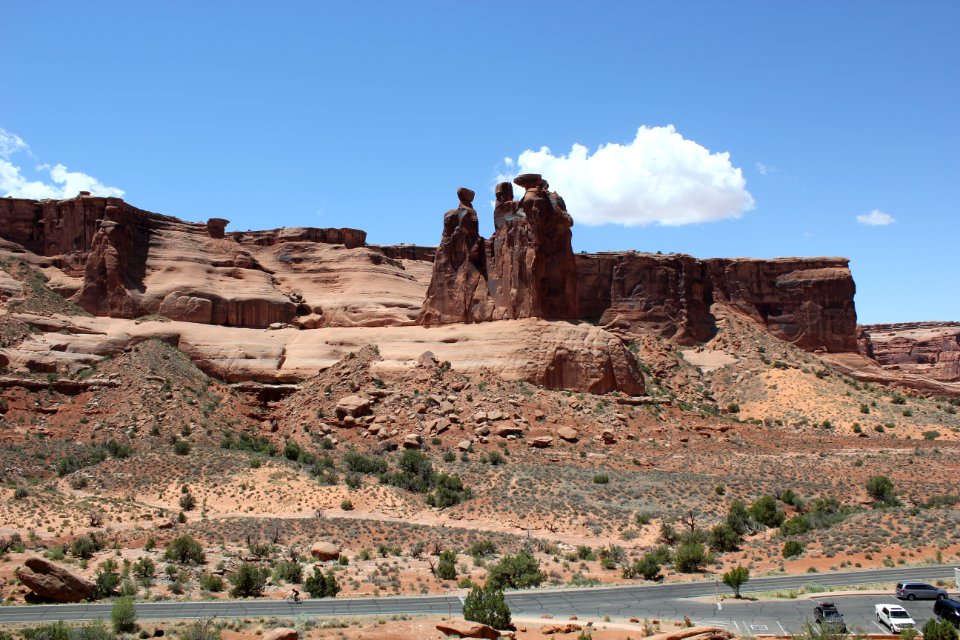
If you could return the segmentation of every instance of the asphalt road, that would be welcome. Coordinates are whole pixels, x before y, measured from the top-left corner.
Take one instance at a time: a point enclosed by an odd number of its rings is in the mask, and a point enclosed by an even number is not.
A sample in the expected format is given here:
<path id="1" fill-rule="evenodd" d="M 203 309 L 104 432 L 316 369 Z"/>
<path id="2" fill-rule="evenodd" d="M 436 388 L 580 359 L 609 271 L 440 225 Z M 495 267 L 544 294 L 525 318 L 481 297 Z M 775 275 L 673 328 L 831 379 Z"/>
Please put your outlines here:
<path id="1" fill-rule="evenodd" d="M 712 581 L 689 583 L 581 589 L 548 589 L 507 593 L 507 601 L 515 616 L 539 617 L 546 614 L 559 618 L 575 615 L 581 618 L 599 618 L 606 615 L 613 619 L 679 619 L 686 616 L 696 622 L 722 626 L 739 633 L 768 634 L 785 634 L 797 631 L 813 616 L 811 600 L 751 601 L 726 599 L 718 608 L 715 594 L 730 595 L 729 589 Z M 137 603 L 136 608 L 140 620 L 251 617 L 283 617 L 309 616 L 330 617 L 396 615 L 404 614 L 445 616 L 461 614 L 462 602 L 457 595 L 440 596 L 307 600 L 300 604 L 274 600 L 245 600 Z M 953 567 L 946 565 L 754 578 L 741 591 L 746 597 L 751 593 L 796 589 L 811 583 L 831 588 L 860 584 L 888 583 L 892 595 L 894 583 L 904 579 L 924 580 L 953 579 Z M 0 624 L 52 621 L 84 621 L 109 618 L 111 604 L 0 606 Z M 851 628 L 868 632 L 880 632 L 874 620 L 873 604 L 897 601 L 891 596 L 852 595 L 830 598 L 836 602 Z M 921 626 L 932 614 L 932 602 L 901 603 Z"/>

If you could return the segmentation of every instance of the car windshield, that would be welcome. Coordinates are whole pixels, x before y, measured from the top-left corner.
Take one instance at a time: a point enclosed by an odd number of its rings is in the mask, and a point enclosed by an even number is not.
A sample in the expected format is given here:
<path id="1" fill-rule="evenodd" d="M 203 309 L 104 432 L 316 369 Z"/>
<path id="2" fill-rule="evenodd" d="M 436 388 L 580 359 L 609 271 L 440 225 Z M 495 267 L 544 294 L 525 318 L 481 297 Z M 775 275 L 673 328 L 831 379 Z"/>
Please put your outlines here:
<path id="1" fill-rule="evenodd" d="M 826 618 L 840 618 L 841 616 L 837 610 L 833 610 L 825 609 L 823 612 L 823 616 Z"/>
<path id="2" fill-rule="evenodd" d="M 908 613 L 904 610 L 890 610 L 890 617 L 895 618 L 909 618 Z"/>

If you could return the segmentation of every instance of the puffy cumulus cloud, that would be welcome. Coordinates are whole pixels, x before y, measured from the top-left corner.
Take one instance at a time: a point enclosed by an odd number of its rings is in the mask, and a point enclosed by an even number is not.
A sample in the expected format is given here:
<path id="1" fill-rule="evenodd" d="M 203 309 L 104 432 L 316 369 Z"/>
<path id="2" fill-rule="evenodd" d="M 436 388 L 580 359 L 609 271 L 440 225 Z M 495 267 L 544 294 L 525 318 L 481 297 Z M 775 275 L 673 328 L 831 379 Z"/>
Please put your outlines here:
<path id="1" fill-rule="evenodd" d="M 527 150 L 520 154 L 515 164 L 504 162 L 512 175 L 499 177 L 506 180 L 523 173 L 540 173 L 564 199 L 571 214 L 577 222 L 589 225 L 616 224 L 639 226 L 655 223 L 670 226 L 707 222 L 739 217 L 754 206 L 754 199 L 747 190 L 741 169 L 733 166 L 728 153 L 713 153 L 696 142 L 686 139 L 671 125 L 664 127 L 639 127 L 635 140 L 625 145 L 611 143 L 600 146 L 592 156 L 584 145 L 575 144 L 568 155 L 554 155 L 549 148 L 543 147 L 539 151 Z"/>
<path id="2" fill-rule="evenodd" d="M 857 215 L 856 218 L 857 222 L 866 226 L 886 226 L 894 223 L 897 221 L 892 216 L 882 211 L 876 209 L 867 214 Z"/>
<path id="3" fill-rule="evenodd" d="M 12 156 L 18 153 L 24 153 L 33 158 L 28 145 L 18 136 L 0 128 L 0 196 L 35 199 L 62 199 L 74 197 L 81 191 L 88 191 L 95 195 L 121 197 L 125 194 L 121 189 L 105 185 L 95 178 L 82 172 L 70 171 L 62 164 L 49 165 L 43 164 L 35 168 L 41 179 L 32 179 L 25 176 L 22 168 L 12 161 Z"/>

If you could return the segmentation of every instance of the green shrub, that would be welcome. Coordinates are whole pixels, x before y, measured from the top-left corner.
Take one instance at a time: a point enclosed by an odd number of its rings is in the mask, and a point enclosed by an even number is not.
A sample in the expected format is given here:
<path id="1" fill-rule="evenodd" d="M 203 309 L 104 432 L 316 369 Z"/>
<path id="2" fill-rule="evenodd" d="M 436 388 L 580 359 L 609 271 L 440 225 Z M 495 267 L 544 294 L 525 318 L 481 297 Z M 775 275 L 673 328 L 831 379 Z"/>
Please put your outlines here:
<path id="1" fill-rule="evenodd" d="M 888 477 L 881 475 L 877 475 L 869 478 L 866 484 L 866 489 L 868 493 L 876 502 L 884 504 L 892 504 L 896 502 L 893 483 Z"/>
<path id="2" fill-rule="evenodd" d="M 939 620 L 935 618 L 931 618 L 922 626 L 922 635 L 925 640 L 956 640 L 958 636 L 958 632 L 948 620 Z"/>
<path id="3" fill-rule="evenodd" d="M 471 544 L 467 551 L 468 554 L 474 557 L 486 557 L 494 555 L 497 550 L 495 543 L 491 540 L 485 539 L 483 540 L 477 541 Z"/>
<path id="4" fill-rule="evenodd" d="M 511 623 L 511 612 L 505 601 L 502 590 L 495 587 L 488 582 L 484 588 L 474 586 L 464 600 L 463 613 L 465 619 L 487 625 L 495 629 L 506 629 Z"/>
<path id="5" fill-rule="evenodd" d="M 610 480 L 608 474 L 604 473 L 600 473 L 594 475 L 592 479 L 593 483 L 598 484 L 608 484 Z"/>
<path id="6" fill-rule="evenodd" d="M 302 566 L 299 562 L 281 561 L 275 565 L 273 573 L 274 580 L 294 584 L 298 584 L 302 583 Z"/>
<path id="7" fill-rule="evenodd" d="M 188 535 L 178 536 L 165 547 L 164 558 L 169 561 L 176 562 L 180 564 L 202 564 L 205 560 L 205 556 L 201 545 L 192 537 Z"/>
<path id="8" fill-rule="evenodd" d="M 244 562 L 239 567 L 235 573 L 230 576 L 230 581 L 233 585 L 230 592 L 231 596 L 236 598 L 257 597 L 261 596 L 265 587 L 268 574 L 268 572 L 254 564 Z"/>
<path id="9" fill-rule="evenodd" d="M 71 553 L 76 557 L 82 559 L 89 559 L 97 552 L 102 550 L 103 546 L 99 539 L 92 532 L 84 536 L 74 539 L 71 545 Z"/>
<path id="10" fill-rule="evenodd" d="M 223 580 L 219 575 L 213 574 L 204 574 L 200 576 L 199 583 L 201 590 L 208 591 L 214 593 L 218 593 L 223 591 L 225 585 Z"/>
<path id="11" fill-rule="evenodd" d="M 120 583 L 120 576 L 117 570 L 117 565 L 116 561 L 110 558 L 99 565 L 94 577 L 94 582 L 95 586 L 93 596 L 94 599 L 101 599 L 109 597 L 113 595 Z"/>
<path id="12" fill-rule="evenodd" d="M 340 590 L 340 587 L 333 573 L 328 573 L 325 577 L 319 567 L 315 566 L 313 575 L 308 577 L 304 583 L 304 589 L 314 598 L 335 597 Z"/>
<path id="13" fill-rule="evenodd" d="M 191 452 L 192 448 L 190 442 L 183 440 L 177 440 L 174 444 L 173 449 L 174 453 L 181 456 L 186 456 Z"/>
<path id="14" fill-rule="evenodd" d="M 443 550 L 440 555 L 436 569 L 436 576 L 442 580 L 455 580 L 457 576 L 456 565 L 456 554 L 450 550 Z"/>
<path id="15" fill-rule="evenodd" d="M 654 580 L 660 577 L 661 567 L 656 558 L 652 553 L 646 553 L 642 558 L 634 561 L 631 565 L 624 567 L 623 572 L 623 577 L 634 579 L 641 577 L 648 580 Z"/>
<path id="16" fill-rule="evenodd" d="M 487 584 L 492 585 L 494 589 L 499 590 L 506 588 L 516 589 L 534 587 L 539 586 L 545 578 L 544 574 L 540 571 L 539 561 L 532 557 L 529 552 L 524 549 L 514 556 L 504 556 L 490 571 Z"/>
<path id="17" fill-rule="evenodd" d="M 350 449 L 344 456 L 344 462 L 348 470 L 356 473 L 367 474 L 374 474 L 385 473 L 387 470 L 387 462 L 383 458 L 366 456 Z"/>
<path id="18" fill-rule="evenodd" d="M 804 544 L 798 540 L 789 540 L 783 545 L 782 554 L 783 558 L 792 558 L 801 555 L 804 551 Z"/>
<path id="19" fill-rule="evenodd" d="M 742 540 L 741 536 L 733 529 L 729 523 L 725 522 L 713 527 L 710 532 L 709 544 L 711 549 L 718 552 L 726 552 L 737 551 L 740 547 Z"/>
<path id="20" fill-rule="evenodd" d="M 675 554 L 674 565 L 677 570 L 683 573 L 694 573 L 700 571 L 702 567 L 710 562 L 711 558 L 707 553 L 704 545 L 698 542 L 685 542 L 679 546 Z"/>
<path id="21" fill-rule="evenodd" d="M 752 504 L 749 509 L 749 513 L 753 520 L 768 527 L 779 527 L 784 521 L 786 516 L 784 512 L 778 508 L 776 500 L 771 496 L 767 495 L 763 495 Z"/>
<path id="22" fill-rule="evenodd" d="M 735 598 L 739 599 L 741 597 L 740 592 L 742 585 L 746 583 L 749 579 L 749 569 L 739 565 L 723 574 L 722 579 L 725 585 L 729 586 L 734 592 Z"/>
<path id="23" fill-rule="evenodd" d="M 127 633 L 136 631 L 137 626 L 136 623 L 137 617 L 135 608 L 133 598 L 129 597 L 120 597 L 115 602 L 111 611 L 111 618 L 113 630 L 118 633 Z"/>

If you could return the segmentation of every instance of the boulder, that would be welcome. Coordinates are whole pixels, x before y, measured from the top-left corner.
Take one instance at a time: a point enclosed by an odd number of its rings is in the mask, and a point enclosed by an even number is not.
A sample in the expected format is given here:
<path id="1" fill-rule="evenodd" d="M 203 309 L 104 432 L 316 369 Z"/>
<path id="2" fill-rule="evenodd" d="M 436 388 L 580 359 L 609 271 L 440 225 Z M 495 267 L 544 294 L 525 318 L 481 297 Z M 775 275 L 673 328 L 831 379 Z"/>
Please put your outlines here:
<path id="1" fill-rule="evenodd" d="M 422 444 L 422 435 L 415 433 L 411 433 L 406 435 L 404 439 L 402 444 L 405 449 L 417 449 L 421 448 Z"/>
<path id="2" fill-rule="evenodd" d="M 371 412 L 371 404 L 370 400 L 357 395 L 350 395 L 342 398 L 338 401 L 335 410 L 337 417 L 342 420 L 348 416 L 355 418 L 370 414 Z"/>
<path id="3" fill-rule="evenodd" d="M 45 559 L 38 557 L 29 557 L 17 571 L 17 576 L 23 584 L 40 597 L 51 601 L 63 603 L 71 603 L 89 599 L 93 594 L 95 587 L 93 582 Z"/>
<path id="4" fill-rule="evenodd" d="M 449 620 L 436 625 L 436 629 L 448 636 L 460 638 L 478 638 L 492 640 L 497 640 L 501 634 L 490 626 L 475 622 L 460 620 Z"/>
<path id="5" fill-rule="evenodd" d="M 261 638 L 261 640 L 298 640 L 298 633 L 295 629 L 289 628 L 284 628 L 276 628 L 264 634 Z"/>
<path id="6" fill-rule="evenodd" d="M 310 551 L 312 557 L 318 560 L 323 561 L 337 560 L 341 553 L 340 547 L 332 542 L 321 541 L 313 544 Z"/>
<path id="7" fill-rule="evenodd" d="M 495 434 L 500 437 L 517 436 L 522 435 L 523 431 L 522 427 L 515 425 L 500 425 L 495 428 Z"/>
<path id="8" fill-rule="evenodd" d="M 563 440 L 569 442 L 577 442 L 579 438 L 578 431 L 570 427 L 561 427 L 556 430 L 557 436 Z"/>
<path id="9" fill-rule="evenodd" d="M 580 625 L 572 623 L 548 626 L 541 629 L 541 633 L 545 635 L 562 634 L 574 633 L 583 629 Z"/>
<path id="10" fill-rule="evenodd" d="M 549 436 L 538 436 L 528 441 L 528 446 L 535 448 L 546 448 L 550 447 L 553 441 L 553 438 Z"/>
<path id="11" fill-rule="evenodd" d="M 612 444 L 616 443 L 617 439 L 615 434 L 613 430 L 608 429 L 604 429 L 601 435 L 602 439 L 605 444 Z"/>
<path id="12" fill-rule="evenodd" d="M 458 450 L 468 452 L 472 449 L 472 442 L 468 440 L 461 440 L 457 445 Z"/>

